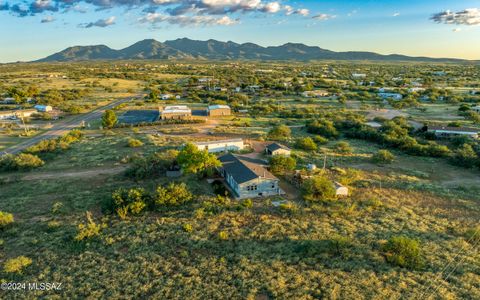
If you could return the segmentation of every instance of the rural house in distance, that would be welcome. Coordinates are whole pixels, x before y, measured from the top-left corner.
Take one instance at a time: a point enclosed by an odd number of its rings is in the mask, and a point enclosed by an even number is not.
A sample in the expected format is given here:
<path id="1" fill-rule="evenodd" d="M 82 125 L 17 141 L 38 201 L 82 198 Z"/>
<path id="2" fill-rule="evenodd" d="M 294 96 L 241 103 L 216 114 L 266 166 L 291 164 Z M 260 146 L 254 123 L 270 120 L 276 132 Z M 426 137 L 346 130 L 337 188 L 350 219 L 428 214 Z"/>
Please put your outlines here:
<path id="1" fill-rule="evenodd" d="M 209 116 L 227 116 L 231 115 L 231 108 L 227 105 L 211 105 L 207 107 L 207 112 Z"/>
<path id="2" fill-rule="evenodd" d="M 192 115 L 192 113 L 191 109 L 184 105 L 179 105 L 181 106 L 167 106 L 162 110 L 160 110 L 161 118 L 162 120 L 183 119 L 190 119 Z"/>
<path id="3" fill-rule="evenodd" d="M 479 135 L 478 136 L 479 131 L 478 129 L 462 127 L 450 127 L 432 126 L 428 126 L 428 127 L 427 131 L 435 134 L 435 136 L 443 138 L 448 138 L 458 136 L 468 136 L 476 139 Z"/>
<path id="4" fill-rule="evenodd" d="M 232 192 L 234 197 L 238 199 L 261 197 L 285 194 L 279 187 L 279 179 L 272 174 L 262 165 L 262 161 L 257 160 L 246 157 L 239 156 L 231 154 L 225 154 L 219 158 L 222 165 L 219 169 L 220 174 L 225 178 L 226 183 Z"/>
<path id="5" fill-rule="evenodd" d="M 273 143 L 266 146 L 265 150 L 265 154 L 268 155 L 274 156 L 277 155 L 284 155 L 288 156 L 291 154 L 291 150 L 287 147 L 281 144 L 277 143 Z"/>

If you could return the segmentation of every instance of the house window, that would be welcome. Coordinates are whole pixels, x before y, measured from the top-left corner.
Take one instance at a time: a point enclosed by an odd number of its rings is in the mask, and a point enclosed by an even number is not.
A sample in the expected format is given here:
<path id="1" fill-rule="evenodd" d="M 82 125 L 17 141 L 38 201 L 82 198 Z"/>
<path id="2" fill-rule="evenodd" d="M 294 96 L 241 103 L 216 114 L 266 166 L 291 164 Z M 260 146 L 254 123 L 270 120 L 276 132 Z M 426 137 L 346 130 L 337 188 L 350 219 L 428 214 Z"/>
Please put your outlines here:
<path id="1" fill-rule="evenodd" d="M 254 185 L 250 186 L 247 186 L 247 190 L 250 191 L 256 191 L 258 187 L 256 186 L 258 185 Z"/>

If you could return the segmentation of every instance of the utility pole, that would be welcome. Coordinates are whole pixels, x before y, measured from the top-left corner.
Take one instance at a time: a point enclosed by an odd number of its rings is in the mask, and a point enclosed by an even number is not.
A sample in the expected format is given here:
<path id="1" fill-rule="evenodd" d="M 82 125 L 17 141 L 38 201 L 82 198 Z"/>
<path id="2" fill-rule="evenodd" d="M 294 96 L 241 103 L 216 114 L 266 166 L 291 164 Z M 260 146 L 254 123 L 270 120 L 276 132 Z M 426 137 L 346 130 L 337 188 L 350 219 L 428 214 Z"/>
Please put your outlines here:
<path id="1" fill-rule="evenodd" d="M 28 134 L 28 130 L 25 124 L 24 119 L 25 118 L 21 117 L 20 118 L 24 127 L 25 133 L 27 136 Z"/>

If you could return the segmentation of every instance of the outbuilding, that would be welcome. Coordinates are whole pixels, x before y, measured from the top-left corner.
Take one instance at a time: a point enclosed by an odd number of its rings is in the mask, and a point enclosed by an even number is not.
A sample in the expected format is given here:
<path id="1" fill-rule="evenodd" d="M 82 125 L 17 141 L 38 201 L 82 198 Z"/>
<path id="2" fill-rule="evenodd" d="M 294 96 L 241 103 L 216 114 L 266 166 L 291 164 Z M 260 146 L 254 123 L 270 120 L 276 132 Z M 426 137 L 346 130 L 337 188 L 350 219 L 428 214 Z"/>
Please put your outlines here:
<path id="1" fill-rule="evenodd" d="M 191 109 L 186 106 L 182 105 L 180 106 L 168 106 L 164 108 L 164 109 L 160 111 L 161 117 L 162 120 L 181 119 L 191 119 L 192 113 Z"/>
<path id="2" fill-rule="evenodd" d="M 265 149 L 265 154 L 268 155 L 274 156 L 277 155 L 284 155 L 288 156 L 291 154 L 291 150 L 287 147 L 281 144 L 277 143 L 272 143 L 268 145 L 267 145 Z"/>
<path id="3" fill-rule="evenodd" d="M 434 133 L 436 137 L 443 138 L 449 138 L 457 136 L 466 136 L 474 138 L 478 138 L 480 130 L 479 129 L 462 127 L 452 127 L 432 126 L 428 126 L 427 129 L 428 132 Z"/>
<path id="4" fill-rule="evenodd" d="M 227 116 L 231 115 L 231 108 L 227 105 L 211 105 L 207 107 L 207 112 L 209 116 Z"/>
<path id="5" fill-rule="evenodd" d="M 334 186 L 336 195 L 338 197 L 347 197 L 349 195 L 349 191 L 347 187 L 343 185 L 338 182 L 334 182 Z"/>
<path id="6" fill-rule="evenodd" d="M 52 106 L 46 105 L 35 105 L 34 108 L 39 112 L 49 112 L 53 110 Z"/>

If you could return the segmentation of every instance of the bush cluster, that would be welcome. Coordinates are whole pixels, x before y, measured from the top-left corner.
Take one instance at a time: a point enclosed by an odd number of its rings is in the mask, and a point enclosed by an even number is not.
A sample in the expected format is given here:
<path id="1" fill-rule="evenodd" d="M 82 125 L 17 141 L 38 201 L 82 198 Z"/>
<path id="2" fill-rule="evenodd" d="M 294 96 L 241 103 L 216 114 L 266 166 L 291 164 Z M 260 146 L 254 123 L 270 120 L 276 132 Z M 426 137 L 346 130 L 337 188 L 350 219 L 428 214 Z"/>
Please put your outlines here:
<path id="1" fill-rule="evenodd" d="M 386 259 L 390 264 L 404 268 L 413 269 L 419 269 L 422 267 L 423 263 L 421 252 L 421 247 L 419 241 L 403 236 L 394 236 L 388 240 L 388 241 L 383 247 L 385 254 Z"/>
<path id="2" fill-rule="evenodd" d="M 68 149 L 72 143 L 78 142 L 83 136 L 82 132 L 78 130 L 73 130 L 68 133 L 56 139 L 44 140 L 41 141 L 35 145 L 27 148 L 25 152 L 32 154 L 50 153 Z"/>
<path id="3" fill-rule="evenodd" d="M 167 185 L 157 187 L 154 193 L 151 193 L 141 188 L 123 189 L 119 189 L 113 192 L 112 194 L 110 206 L 115 213 L 123 219 L 130 215 L 138 215 L 147 210 L 160 210 L 185 204 L 193 200 L 193 195 L 189 190 L 185 183 L 178 183 L 172 182 Z"/>
<path id="4" fill-rule="evenodd" d="M 14 218 L 13 214 L 0 211 L 0 230 L 1 230 L 12 224 L 14 222 Z"/>
<path id="5" fill-rule="evenodd" d="M 29 170 L 40 167 L 44 165 L 44 161 L 35 155 L 22 153 L 17 155 L 5 155 L 2 157 L 0 157 L 0 171 L 24 171 Z"/>

